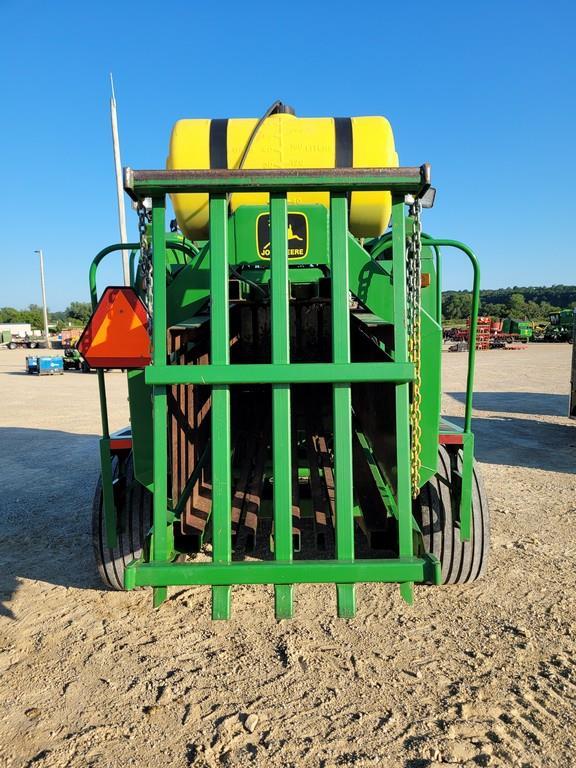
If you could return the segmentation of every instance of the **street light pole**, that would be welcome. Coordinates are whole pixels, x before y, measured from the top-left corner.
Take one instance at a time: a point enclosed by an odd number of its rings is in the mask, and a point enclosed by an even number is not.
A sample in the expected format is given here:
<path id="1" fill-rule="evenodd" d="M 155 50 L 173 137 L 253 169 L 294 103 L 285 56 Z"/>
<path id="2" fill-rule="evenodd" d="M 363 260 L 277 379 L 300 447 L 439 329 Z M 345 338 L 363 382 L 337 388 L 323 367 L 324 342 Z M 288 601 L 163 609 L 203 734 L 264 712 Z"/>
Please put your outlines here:
<path id="1" fill-rule="evenodd" d="M 118 212 L 120 235 L 120 243 L 127 243 L 126 220 L 122 174 L 122 170 L 117 118 L 117 112 L 113 78 L 110 72 L 111 91 L 110 108 L 114 160 L 117 194 Z M 129 258 L 129 254 L 127 250 L 122 250 L 123 277 L 125 285 L 130 285 Z"/>
<path id="2" fill-rule="evenodd" d="M 51 349 L 51 343 L 49 338 L 48 321 L 46 297 L 45 285 L 43 252 L 41 249 L 34 252 L 39 254 L 42 296 L 43 308 L 44 331 L 47 347 Z"/>

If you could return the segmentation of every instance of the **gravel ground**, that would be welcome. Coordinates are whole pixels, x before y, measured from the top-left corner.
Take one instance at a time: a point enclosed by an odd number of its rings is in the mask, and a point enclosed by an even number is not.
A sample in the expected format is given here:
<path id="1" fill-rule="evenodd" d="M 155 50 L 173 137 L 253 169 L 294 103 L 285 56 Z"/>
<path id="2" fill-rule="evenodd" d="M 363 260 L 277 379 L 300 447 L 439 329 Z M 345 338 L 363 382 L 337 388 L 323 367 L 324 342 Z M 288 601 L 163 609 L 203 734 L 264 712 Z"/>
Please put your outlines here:
<path id="1" fill-rule="evenodd" d="M 154 612 L 148 592 L 114 593 L 101 590 L 91 552 L 90 505 L 98 470 L 97 438 L 99 424 L 96 376 L 71 372 L 51 379 L 25 376 L 22 352 L 0 351 L 0 475 L 3 491 L 0 501 L 0 767 L 111 766 L 267 766 L 363 766 L 423 768 L 431 765 L 565 767 L 572 764 L 576 741 L 576 613 L 575 464 L 576 424 L 566 419 L 570 348 L 566 345 L 533 345 L 521 351 L 478 353 L 476 417 L 477 452 L 491 504 L 493 548 L 485 580 L 466 587 L 417 588 L 414 607 L 404 606 L 395 587 L 366 585 L 358 587 L 358 616 L 352 621 L 336 620 L 333 586 L 298 586 L 294 620 L 275 622 L 271 588 L 236 587 L 230 623 L 211 623 L 207 588 L 171 589 L 169 601 Z M 462 416 L 466 355 L 445 353 L 443 411 L 455 420 Z M 111 373 L 107 376 L 113 427 L 127 424 L 126 392 L 123 374 Z"/>

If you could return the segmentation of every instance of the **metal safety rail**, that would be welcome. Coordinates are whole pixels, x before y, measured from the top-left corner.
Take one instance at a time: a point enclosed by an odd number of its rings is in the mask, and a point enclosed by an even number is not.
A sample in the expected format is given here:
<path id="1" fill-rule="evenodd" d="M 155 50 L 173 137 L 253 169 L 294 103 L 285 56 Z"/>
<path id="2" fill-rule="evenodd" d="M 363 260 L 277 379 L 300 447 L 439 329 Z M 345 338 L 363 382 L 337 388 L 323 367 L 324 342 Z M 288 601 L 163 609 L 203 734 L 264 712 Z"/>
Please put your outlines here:
<path id="1" fill-rule="evenodd" d="M 208 584 L 212 586 L 212 615 L 216 620 L 230 617 L 232 584 L 274 584 L 276 617 L 292 617 L 294 583 L 336 583 L 338 616 L 351 617 L 355 615 L 355 582 L 399 582 L 404 600 L 412 601 L 413 582 L 440 582 L 439 561 L 432 556 L 415 557 L 413 547 L 410 460 L 409 383 L 414 379 L 414 367 L 408 360 L 406 320 L 406 254 L 405 195 L 421 196 L 430 185 L 428 165 L 416 168 L 260 171 L 125 171 L 125 189 L 134 200 L 152 199 L 152 251 L 154 279 L 152 301 L 152 364 L 145 369 L 145 379 L 153 393 L 153 522 L 149 561 L 139 560 L 126 567 L 125 587 L 153 586 L 155 606 L 166 598 L 168 585 Z M 371 381 L 395 383 L 399 558 L 355 561 L 352 465 L 351 383 Z M 209 563 L 175 563 L 172 527 L 168 508 L 167 387 L 177 384 L 207 384 L 212 386 L 212 428 L 211 445 L 213 492 L 212 502 L 213 560 Z M 331 382 L 333 390 L 336 560 L 293 561 L 291 468 L 291 384 Z M 392 198 L 392 252 L 395 314 L 393 362 L 351 363 L 350 346 L 348 266 L 348 194 L 355 190 L 391 192 Z M 209 194 L 210 284 L 210 364 L 198 366 L 167 365 L 166 250 L 165 215 L 166 193 L 204 192 Z M 257 382 L 272 385 L 272 416 L 274 562 L 232 562 L 230 386 Z M 290 364 L 287 232 L 287 193 L 294 191 L 322 191 L 330 193 L 330 261 L 332 285 L 332 363 Z M 228 193 L 256 191 L 270 192 L 271 264 L 271 322 L 272 358 L 269 364 L 229 364 L 228 246 Z"/>
<path id="2" fill-rule="evenodd" d="M 433 247 L 436 253 L 439 275 L 441 261 L 439 248 L 444 247 L 456 248 L 467 256 L 473 269 L 473 280 L 470 331 L 468 343 L 468 358 L 464 421 L 462 429 L 445 419 L 441 419 L 440 430 L 440 444 L 456 443 L 462 445 L 462 477 L 459 516 L 461 541 L 470 541 L 472 532 L 472 495 L 474 460 L 474 435 L 471 428 L 473 400 L 473 390 L 475 366 L 477 329 L 480 298 L 480 268 L 478 260 L 472 250 L 465 244 L 457 240 L 433 238 L 425 234 L 422 238 L 423 244 Z M 441 305 L 441 288 L 440 290 L 440 307 Z"/>
<path id="3" fill-rule="evenodd" d="M 104 369 L 97 369 L 99 395 L 102 429 L 102 436 L 99 442 L 102 478 L 103 510 L 106 528 L 106 538 L 108 547 L 112 548 L 117 545 L 117 516 L 113 489 L 112 454 L 114 446 L 109 430 L 109 424 Z M 91 263 L 89 271 L 89 285 L 92 310 L 96 311 L 98 303 L 97 276 L 99 266 L 106 256 L 113 252 L 124 251 L 130 251 L 129 257 L 130 273 L 130 285 L 134 286 L 136 277 L 134 268 L 135 258 L 140 250 L 140 243 L 117 243 L 104 248 L 96 255 Z M 180 241 L 168 240 L 166 245 L 172 250 L 178 250 L 191 257 L 195 255 L 194 251 Z M 115 441 L 116 447 L 119 441 Z"/>
<path id="4" fill-rule="evenodd" d="M 433 248 L 435 254 L 436 274 L 436 321 L 440 327 L 442 323 L 442 263 L 441 248 L 453 248 L 465 254 L 471 264 L 473 273 L 471 312 L 465 399 L 465 414 L 462 428 L 442 417 L 439 432 L 439 443 L 446 445 L 450 444 L 462 446 L 462 488 L 459 506 L 460 541 L 470 541 L 472 531 L 472 483 L 474 463 L 474 435 L 471 427 L 473 402 L 478 318 L 480 301 L 480 267 L 477 257 L 470 247 L 457 240 L 433 237 L 422 232 L 422 244 Z M 392 239 L 386 234 L 371 257 L 375 258 L 393 247 Z"/>

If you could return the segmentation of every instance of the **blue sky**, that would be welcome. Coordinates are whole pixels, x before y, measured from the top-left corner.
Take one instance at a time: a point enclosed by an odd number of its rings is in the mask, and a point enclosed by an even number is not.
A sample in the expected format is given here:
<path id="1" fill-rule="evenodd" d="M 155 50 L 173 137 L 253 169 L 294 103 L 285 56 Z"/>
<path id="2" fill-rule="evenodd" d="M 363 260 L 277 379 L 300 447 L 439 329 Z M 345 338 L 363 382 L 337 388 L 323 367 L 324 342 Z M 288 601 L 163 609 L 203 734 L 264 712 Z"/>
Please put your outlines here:
<path id="1" fill-rule="evenodd" d="M 384 114 L 392 122 L 401 164 L 414 165 L 429 161 L 438 191 L 436 209 L 425 214 L 424 229 L 439 236 L 462 239 L 475 248 L 482 262 L 484 288 L 576 282 L 573 237 L 576 68 L 574 53 L 575 5 L 570 2 L 352 2 L 192 2 L 154 3 L 0 0 L 0 81 L 2 168 L 0 246 L 0 305 L 21 307 L 41 299 L 35 248 L 45 249 L 48 301 L 51 310 L 61 310 L 72 300 L 87 300 L 87 269 L 95 252 L 118 238 L 108 107 L 110 70 L 115 77 L 124 165 L 143 168 L 163 167 L 172 123 L 180 117 L 259 116 L 277 97 L 291 104 L 301 116 Z M 465 263 L 456 254 L 445 258 L 444 288 L 468 288 L 470 277 Z M 103 283 L 120 281 L 119 259 L 103 274 Z M 135 215 L 129 210 L 129 233 L 135 235 Z"/>

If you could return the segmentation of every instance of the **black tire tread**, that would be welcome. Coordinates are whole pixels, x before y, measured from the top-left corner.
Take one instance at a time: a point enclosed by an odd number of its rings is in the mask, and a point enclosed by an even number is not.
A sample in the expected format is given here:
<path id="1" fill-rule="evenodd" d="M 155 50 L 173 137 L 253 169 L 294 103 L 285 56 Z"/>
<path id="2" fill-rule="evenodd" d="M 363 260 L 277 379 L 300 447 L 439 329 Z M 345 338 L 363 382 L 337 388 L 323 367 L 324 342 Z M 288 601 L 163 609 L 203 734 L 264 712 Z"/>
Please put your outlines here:
<path id="1" fill-rule="evenodd" d="M 117 511 L 120 516 L 120 523 L 116 547 L 110 549 L 106 543 L 106 531 L 102 500 L 102 478 L 98 480 L 93 503 L 92 530 L 95 560 L 102 581 L 108 588 L 120 591 L 124 590 L 124 571 L 129 562 L 140 557 L 145 541 L 145 536 L 151 525 L 152 515 L 152 496 L 134 477 L 132 454 L 126 458 L 124 467 L 126 482 L 126 491 L 122 508 Z M 120 466 L 118 457 L 114 457 L 112 463 L 113 479 L 118 478 Z"/>
<path id="2" fill-rule="evenodd" d="M 461 584 L 473 582 L 484 575 L 486 569 L 489 546 L 489 509 L 481 477 L 476 464 L 473 469 L 471 538 L 469 542 L 461 542 L 459 524 L 454 520 L 450 489 L 452 482 L 452 471 L 450 457 L 446 449 L 439 446 L 438 473 L 423 487 L 420 495 L 414 506 L 415 515 L 422 532 L 423 550 L 437 556 L 441 563 L 442 584 Z M 459 450 L 456 461 L 457 469 L 462 470 L 462 454 Z"/>

